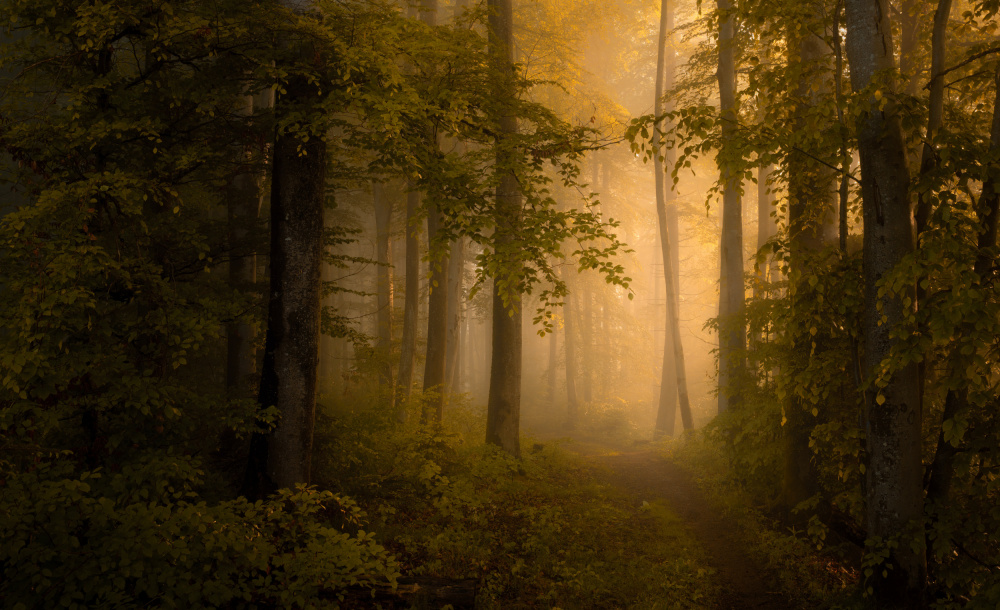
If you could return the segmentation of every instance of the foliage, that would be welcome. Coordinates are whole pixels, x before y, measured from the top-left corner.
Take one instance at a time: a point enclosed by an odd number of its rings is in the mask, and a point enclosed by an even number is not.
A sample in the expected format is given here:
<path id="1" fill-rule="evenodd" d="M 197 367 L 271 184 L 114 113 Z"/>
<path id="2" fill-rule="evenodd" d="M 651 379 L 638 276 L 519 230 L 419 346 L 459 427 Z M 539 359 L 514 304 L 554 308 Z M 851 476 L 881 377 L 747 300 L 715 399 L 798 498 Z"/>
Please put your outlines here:
<path id="1" fill-rule="evenodd" d="M 711 597 L 710 572 L 701 566 L 695 545 L 676 518 L 663 505 L 639 506 L 617 494 L 592 467 L 552 443 L 537 444 L 519 461 L 479 441 L 484 413 L 449 403 L 446 422 L 470 420 L 476 441 L 447 430 L 392 429 L 386 425 L 393 415 L 349 396 L 337 401 L 328 400 L 318 455 L 331 456 L 321 467 L 320 477 L 328 486 L 355 485 L 352 492 L 376 522 L 375 528 L 397 556 L 405 573 L 451 579 L 473 578 L 481 583 L 476 607 L 493 608 L 572 607 L 701 608 Z"/>
<path id="2" fill-rule="evenodd" d="M 842 543 L 822 544 L 822 530 L 812 526 L 805 530 L 787 529 L 761 509 L 758 499 L 747 493 L 745 479 L 727 464 L 725 441 L 710 432 L 667 443 L 663 448 L 664 453 L 693 472 L 701 488 L 708 493 L 711 502 L 735 523 L 735 530 L 742 533 L 741 540 L 755 557 L 759 558 L 779 576 L 781 588 L 792 599 L 806 607 L 859 608 L 861 603 L 852 597 L 860 575 L 851 565 L 855 550 L 850 545 Z"/>

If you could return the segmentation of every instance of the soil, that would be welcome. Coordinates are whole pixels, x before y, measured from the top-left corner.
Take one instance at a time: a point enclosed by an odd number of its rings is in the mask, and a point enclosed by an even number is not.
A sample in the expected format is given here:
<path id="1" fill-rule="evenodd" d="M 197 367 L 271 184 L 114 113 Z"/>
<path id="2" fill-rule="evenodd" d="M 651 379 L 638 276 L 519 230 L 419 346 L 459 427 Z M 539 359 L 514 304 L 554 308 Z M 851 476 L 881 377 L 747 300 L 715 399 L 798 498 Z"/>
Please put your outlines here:
<path id="1" fill-rule="evenodd" d="M 610 482 L 635 497 L 638 503 L 662 499 L 686 524 L 693 536 L 703 547 L 711 567 L 715 569 L 721 591 L 714 607 L 722 610 L 792 610 L 800 607 L 782 593 L 776 577 L 761 562 L 750 555 L 731 522 L 707 501 L 689 474 L 681 467 L 650 450 L 630 451 L 602 455 L 579 447 L 594 460 L 609 467 L 612 478 Z"/>

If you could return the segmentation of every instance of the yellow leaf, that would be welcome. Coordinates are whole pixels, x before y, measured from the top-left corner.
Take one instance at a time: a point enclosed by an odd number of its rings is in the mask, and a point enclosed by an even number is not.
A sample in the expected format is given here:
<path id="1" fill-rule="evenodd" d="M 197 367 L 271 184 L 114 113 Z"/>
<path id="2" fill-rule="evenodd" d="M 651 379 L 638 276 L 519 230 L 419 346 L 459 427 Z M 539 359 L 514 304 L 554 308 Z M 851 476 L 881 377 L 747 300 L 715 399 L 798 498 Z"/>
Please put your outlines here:
<path id="1" fill-rule="evenodd" d="M 886 399 L 883 394 L 879 393 L 876 399 L 877 404 L 879 405 L 883 405 L 886 401 Z"/>

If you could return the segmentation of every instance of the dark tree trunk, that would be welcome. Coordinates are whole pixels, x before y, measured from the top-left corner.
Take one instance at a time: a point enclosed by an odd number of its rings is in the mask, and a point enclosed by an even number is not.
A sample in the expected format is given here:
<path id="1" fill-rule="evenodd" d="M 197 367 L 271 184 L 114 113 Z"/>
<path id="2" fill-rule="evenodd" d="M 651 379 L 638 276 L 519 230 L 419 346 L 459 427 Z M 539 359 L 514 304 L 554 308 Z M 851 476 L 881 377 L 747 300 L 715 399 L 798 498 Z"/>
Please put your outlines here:
<path id="1" fill-rule="evenodd" d="M 486 440 L 516 457 L 520 456 L 519 431 L 522 354 L 522 307 L 518 286 L 503 287 L 502 282 L 494 282 L 493 294 L 492 359 L 488 405 Z M 521 195 L 517 179 L 511 166 L 514 160 L 512 151 L 505 150 L 504 140 L 517 133 L 517 118 L 505 109 L 499 121 L 500 131 L 497 136 L 497 168 L 501 173 L 496 195 L 496 215 L 495 238 L 498 252 L 517 241 L 521 227 Z M 489 42 L 496 99 L 503 101 L 515 99 L 513 13 L 511 0 L 487 0 Z"/>
<path id="2" fill-rule="evenodd" d="M 679 322 L 679 275 L 678 271 L 679 251 L 678 229 L 679 225 L 672 184 L 666 173 L 674 167 L 676 154 L 674 150 L 662 150 L 655 158 L 654 166 L 657 196 L 657 214 L 661 246 L 661 260 L 663 265 L 665 293 L 665 324 L 663 358 L 659 403 L 655 428 L 656 433 L 670 436 L 674 435 L 677 405 L 680 404 L 682 424 L 685 430 L 691 430 L 692 424 Z M 662 0 L 661 13 L 655 105 L 657 117 L 672 109 L 672 104 L 666 104 L 664 97 L 673 87 L 676 60 L 671 41 L 673 26 L 673 10 L 669 0 Z"/>
<path id="3" fill-rule="evenodd" d="M 740 397 L 734 394 L 731 386 L 743 378 L 745 367 L 746 334 L 744 316 L 745 299 L 743 269 L 742 218 L 740 188 L 741 174 L 735 167 L 739 160 L 733 157 L 734 151 L 725 143 L 738 141 L 737 124 L 735 47 L 732 4 L 730 0 L 717 0 L 717 8 L 720 13 L 718 75 L 722 126 L 721 124 L 723 146 L 718 159 L 724 189 L 723 193 L 720 278 L 719 385 L 718 412 L 722 412 L 741 403 Z"/>
<path id="4" fill-rule="evenodd" d="M 886 0 L 846 0 L 847 51 L 854 91 L 863 91 L 879 77 L 878 86 L 890 95 L 883 111 L 873 98 L 872 109 L 857 118 L 858 147 L 861 161 L 864 230 L 865 362 L 869 370 L 876 372 L 898 339 L 889 335 L 912 314 L 914 295 L 879 294 L 879 281 L 894 269 L 903 258 L 913 251 L 913 229 L 909 201 L 909 177 L 905 146 L 898 116 L 890 99 L 894 86 L 889 76 L 895 67 L 889 10 Z M 913 534 L 923 515 L 921 448 L 921 407 L 919 403 L 919 378 L 916 364 L 910 364 L 879 382 L 885 387 L 869 391 L 867 419 L 866 521 L 869 538 L 898 541 L 898 547 L 889 550 L 887 571 L 877 568 L 872 583 L 875 601 L 883 608 L 923 608 L 926 570 L 922 536 Z"/>
<path id="5" fill-rule="evenodd" d="M 258 399 L 262 408 L 277 406 L 280 420 L 262 444 L 260 436 L 252 444 L 245 489 L 249 496 L 261 497 L 274 490 L 310 482 L 313 432 L 316 398 L 320 312 L 325 190 L 326 142 L 316 136 L 305 140 L 290 132 L 277 135 L 274 145 L 271 202 L 270 282 L 268 320 L 263 368 Z M 286 85 L 285 92 L 277 102 L 278 113 L 287 112 L 289 107 L 304 105 L 319 97 L 316 87 L 304 78 L 293 77 Z"/>
<path id="6" fill-rule="evenodd" d="M 420 200 L 419 193 L 411 189 L 407 195 L 407 208 L 405 237 L 405 272 L 403 324 L 400 351 L 400 360 L 396 385 L 395 405 L 397 412 L 397 419 L 401 422 L 406 420 L 411 388 L 416 347 L 417 327 L 419 319 L 419 306 L 420 284 L 418 226 L 415 221 Z"/>
<path id="7" fill-rule="evenodd" d="M 374 183 L 373 190 L 376 226 L 377 300 L 377 333 L 376 354 L 379 376 L 381 398 L 390 409 L 393 396 L 393 381 L 391 357 L 392 348 L 392 317 L 394 302 L 390 241 L 391 230 L 392 204 L 386 192 L 386 184 Z"/>
<path id="8" fill-rule="evenodd" d="M 439 425 L 442 423 L 445 386 L 445 374 L 448 336 L 448 272 L 449 264 L 447 258 L 439 258 L 433 254 L 430 258 L 430 278 L 428 312 L 427 343 L 423 384 L 424 395 L 421 402 L 421 424 L 433 423 Z M 428 211 L 427 224 L 429 250 L 433 253 L 438 246 L 436 242 L 441 224 L 443 220 L 437 202 L 432 201 L 427 204 Z M 437 0 L 421 0 L 421 20 L 433 27 L 436 23 L 438 5 Z M 439 148 L 438 137 L 434 131 L 427 135 L 427 145 L 435 149 Z"/>
<path id="9" fill-rule="evenodd" d="M 443 397 L 445 389 L 445 371 L 448 334 L 448 261 L 432 257 L 430 264 L 430 278 L 428 312 L 427 341 L 423 386 L 424 394 L 421 401 L 421 423 L 425 424 L 430 423 L 441 424 L 443 415 Z M 428 240 L 432 245 L 437 236 L 442 218 L 436 205 L 432 204 L 428 207 Z"/>
<path id="10" fill-rule="evenodd" d="M 460 391 L 460 364 L 466 357 L 461 351 L 462 305 L 464 259 L 464 241 L 460 238 L 452 243 L 449 258 L 448 281 L 448 331 L 446 351 L 446 368 L 445 375 L 447 391 Z"/>

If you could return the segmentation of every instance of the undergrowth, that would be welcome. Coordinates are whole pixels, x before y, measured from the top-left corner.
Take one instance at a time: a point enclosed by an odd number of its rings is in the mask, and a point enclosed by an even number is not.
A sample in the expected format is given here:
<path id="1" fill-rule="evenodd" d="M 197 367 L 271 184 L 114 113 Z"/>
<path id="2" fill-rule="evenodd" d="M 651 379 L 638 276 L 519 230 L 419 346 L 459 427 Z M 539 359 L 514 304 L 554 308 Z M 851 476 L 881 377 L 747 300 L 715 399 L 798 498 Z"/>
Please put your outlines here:
<path id="1" fill-rule="evenodd" d="M 453 398 L 445 414 L 447 425 L 443 430 L 424 431 L 412 421 L 401 425 L 374 401 L 366 403 L 359 397 L 326 397 L 317 436 L 318 479 L 322 487 L 352 496 L 369 516 L 368 531 L 378 532 L 378 540 L 393 553 L 403 575 L 452 580 L 473 579 L 479 582 L 475 608 L 645 608 L 680 609 L 708 607 L 712 596 L 711 572 L 700 563 L 695 544 L 677 517 L 659 503 L 640 506 L 600 480 L 594 467 L 554 442 L 523 441 L 523 459 L 515 460 L 478 439 L 484 427 L 484 412 Z"/>
<path id="2" fill-rule="evenodd" d="M 851 565 L 850 555 L 854 551 L 847 543 L 839 545 L 827 544 L 825 529 L 808 527 L 801 530 L 785 527 L 776 519 L 768 515 L 767 506 L 759 504 L 738 481 L 726 462 L 725 453 L 718 445 L 719 440 L 704 434 L 695 434 L 680 440 L 668 440 L 660 447 L 665 456 L 681 464 L 692 473 L 710 501 L 732 521 L 750 553 L 766 563 L 779 579 L 786 594 L 804 607 L 842 609 L 861 608 L 860 602 L 856 597 L 859 573 Z"/>

